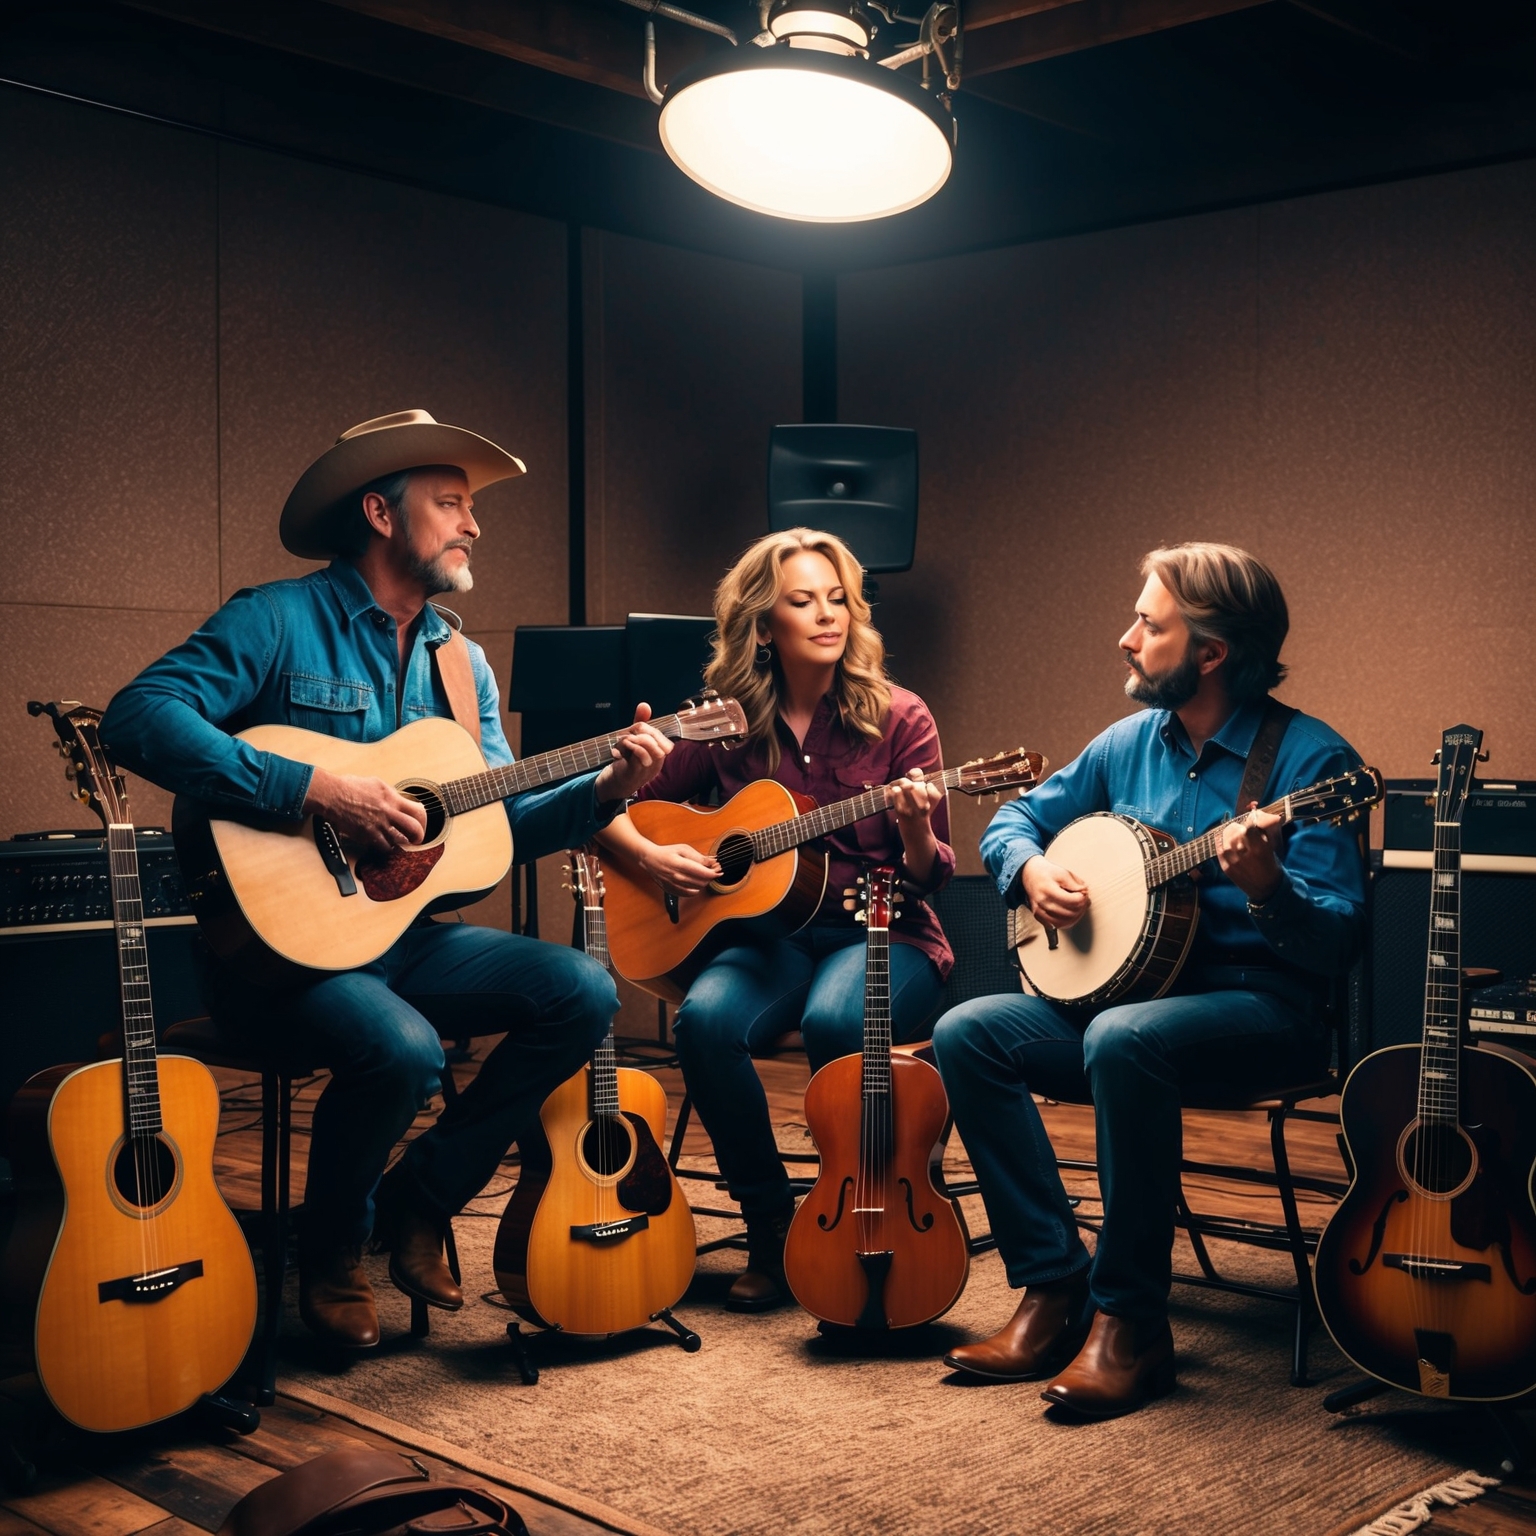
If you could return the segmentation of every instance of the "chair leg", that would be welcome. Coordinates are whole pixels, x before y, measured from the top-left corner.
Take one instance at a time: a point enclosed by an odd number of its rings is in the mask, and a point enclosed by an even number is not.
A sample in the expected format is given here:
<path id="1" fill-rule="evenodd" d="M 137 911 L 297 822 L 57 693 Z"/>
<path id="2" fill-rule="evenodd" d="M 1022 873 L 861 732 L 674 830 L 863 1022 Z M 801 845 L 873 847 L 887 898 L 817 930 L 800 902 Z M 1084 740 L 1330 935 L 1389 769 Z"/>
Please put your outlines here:
<path id="1" fill-rule="evenodd" d="M 1285 1125 L 1290 1106 L 1283 1103 L 1271 1111 L 1271 1147 L 1278 1188 L 1297 1285 L 1296 1312 L 1291 1381 L 1294 1386 L 1307 1386 L 1307 1342 L 1314 1312 L 1313 1283 L 1305 1235 L 1300 1220 L 1285 1139 Z"/>
<path id="2" fill-rule="evenodd" d="M 1202 1273 L 1209 1280 L 1218 1280 L 1220 1276 L 1214 1265 L 1195 1217 L 1190 1208 L 1183 1190 L 1181 1178 L 1176 1197 L 1176 1218 L 1183 1226 Z"/>
<path id="3" fill-rule="evenodd" d="M 669 1165 L 675 1173 L 679 1164 L 683 1148 L 684 1138 L 692 1116 L 692 1097 L 685 1092 L 678 1114 L 677 1120 L 669 1146 L 667 1157 Z"/>

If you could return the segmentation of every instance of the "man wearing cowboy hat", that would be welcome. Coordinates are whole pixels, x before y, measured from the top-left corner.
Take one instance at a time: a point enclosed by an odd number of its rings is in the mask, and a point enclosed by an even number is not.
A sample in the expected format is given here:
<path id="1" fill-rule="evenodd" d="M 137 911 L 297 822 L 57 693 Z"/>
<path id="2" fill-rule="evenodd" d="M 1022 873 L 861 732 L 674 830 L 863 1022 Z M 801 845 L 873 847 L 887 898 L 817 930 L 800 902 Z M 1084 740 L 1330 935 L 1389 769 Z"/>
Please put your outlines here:
<path id="1" fill-rule="evenodd" d="M 178 794 L 284 822 L 322 816 L 353 844 L 384 849 L 422 840 L 426 821 L 421 805 L 382 780 L 342 775 L 256 749 L 232 733 L 256 724 L 283 723 L 367 743 L 420 716 L 477 714 L 482 750 L 491 767 L 511 763 L 495 680 L 480 647 L 461 638 L 429 599 L 470 585 L 474 492 L 525 471 L 522 462 L 480 436 L 412 410 L 366 422 L 347 432 L 301 476 L 281 514 L 280 537 L 290 553 L 331 563 L 302 577 L 240 591 L 191 636 L 116 695 L 103 722 L 103 735 L 122 764 Z M 391 1250 L 390 1278 L 405 1293 L 454 1311 L 464 1299 L 442 1255 L 449 1219 L 489 1181 L 508 1146 L 535 1125 L 543 1098 L 587 1060 L 607 1030 L 618 1003 L 609 974 L 578 951 L 475 925 L 420 922 L 374 963 L 283 991 L 255 988 L 221 972 L 212 978 L 215 1016 L 238 1040 L 329 1067 L 332 1075 L 315 1109 L 300 1247 L 301 1314 L 310 1328 L 337 1344 L 367 1348 L 379 1339 L 374 1299 L 360 1256 L 370 1236 Z M 658 769 L 672 744 L 652 727 L 643 704 L 607 767 L 506 803 L 515 841 L 526 858 L 587 842 Z M 380 1181 L 390 1154 L 420 1108 L 439 1090 L 444 1064 L 440 1034 L 504 1033 L 472 1082 Z"/>

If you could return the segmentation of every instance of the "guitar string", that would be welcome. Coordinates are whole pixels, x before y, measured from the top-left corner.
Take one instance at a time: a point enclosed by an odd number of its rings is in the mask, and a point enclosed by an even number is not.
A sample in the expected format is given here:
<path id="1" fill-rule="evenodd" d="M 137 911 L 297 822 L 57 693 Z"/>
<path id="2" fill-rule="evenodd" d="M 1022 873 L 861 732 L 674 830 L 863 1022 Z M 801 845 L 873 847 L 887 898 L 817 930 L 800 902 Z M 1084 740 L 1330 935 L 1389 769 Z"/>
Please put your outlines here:
<path id="1" fill-rule="evenodd" d="M 136 1210 L 142 1213 L 151 1207 L 153 1192 L 150 1152 L 136 1124 L 137 1085 L 134 1078 L 135 1046 L 128 947 L 130 925 L 143 914 L 130 911 L 136 871 L 136 856 L 131 864 L 123 846 L 123 825 L 115 822 L 108 827 L 108 853 L 113 892 L 114 925 L 123 1013 L 123 1118 L 125 1147 L 131 1152 L 134 1172 L 134 1198 Z M 137 1230 L 140 1253 L 140 1276 L 150 1273 L 155 1263 L 154 1240 L 156 1235 L 153 1220 L 140 1213 Z M 115 1169 L 108 1169 L 109 1178 L 115 1182 Z M 134 837 L 131 825 L 126 836 Z"/>

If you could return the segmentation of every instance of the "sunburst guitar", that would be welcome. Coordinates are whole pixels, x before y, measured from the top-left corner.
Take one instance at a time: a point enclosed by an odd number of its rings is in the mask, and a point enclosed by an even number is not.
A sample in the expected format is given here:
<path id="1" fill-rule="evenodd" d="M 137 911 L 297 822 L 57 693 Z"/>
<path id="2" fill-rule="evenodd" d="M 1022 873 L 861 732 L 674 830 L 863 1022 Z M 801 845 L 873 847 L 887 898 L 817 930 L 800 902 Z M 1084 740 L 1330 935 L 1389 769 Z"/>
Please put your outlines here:
<path id="1" fill-rule="evenodd" d="M 1340 1118 L 1354 1178 L 1319 1238 L 1314 1270 L 1319 1311 L 1338 1346 L 1357 1366 L 1386 1383 L 1428 1396 L 1479 1401 L 1507 1400 L 1536 1390 L 1536 1079 L 1525 1057 L 1488 1046 L 1467 1049 L 1462 1038 L 1460 828 L 1482 733 L 1463 724 L 1443 733 L 1434 815 L 1434 845 L 1422 1042 L 1374 1051 L 1353 1068 L 1341 1095 Z"/>
<path id="2" fill-rule="evenodd" d="M 33 707 L 52 716 L 81 798 L 97 810 L 106 825 L 121 994 L 124 1055 L 118 1060 L 48 1070 L 24 1085 L 13 1101 L 8 1129 L 21 1207 L 7 1256 L 5 1298 L 10 1309 L 36 1285 L 33 1363 L 47 1397 L 67 1420 L 88 1431 L 119 1431 L 165 1419 L 220 1388 L 235 1373 L 253 1337 L 258 1299 L 250 1249 L 214 1181 L 213 1154 L 219 1119 L 219 1094 L 208 1068 L 189 1058 L 157 1055 L 136 847 L 122 782 L 102 753 L 96 732 L 100 712 L 75 705 Z"/>
<path id="3" fill-rule="evenodd" d="M 673 1319 L 669 1311 L 687 1289 L 696 1265 L 693 1214 L 661 1149 L 666 1113 L 665 1091 L 648 1072 L 617 1068 L 611 1032 L 587 1066 L 549 1095 L 539 1114 L 543 1136 L 522 1141 L 522 1172 L 499 1225 L 492 1259 L 497 1284 L 516 1312 L 534 1324 L 580 1335 L 609 1335 L 637 1328 L 658 1319 L 675 1328 L 687 1348 L 698 1348 L 697 1338 Z M 581 913 L 586 953 L 606 967 L 608 962 L 601 867 L 593 853 L 572 851 L 572 885 Z"/>

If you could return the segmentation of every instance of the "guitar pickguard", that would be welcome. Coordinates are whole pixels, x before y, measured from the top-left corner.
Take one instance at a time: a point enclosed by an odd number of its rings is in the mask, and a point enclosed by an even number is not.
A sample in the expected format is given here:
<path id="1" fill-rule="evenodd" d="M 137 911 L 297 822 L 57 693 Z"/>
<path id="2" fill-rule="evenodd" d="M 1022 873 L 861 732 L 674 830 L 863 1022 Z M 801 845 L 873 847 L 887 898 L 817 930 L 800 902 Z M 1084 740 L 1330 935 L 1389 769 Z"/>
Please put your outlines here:
<path id="1" fill-rule="evenodd" d="M 658 1217 L 670 1207 L 673 1190 L 671 1171 L 653 1136 L 649 1125 L 641 1115 L 631 1111 L 622 1111 L 624 1119 L 630 1123 L 636 1142 L 635 1156 L 629 1172 L 617 1184 L 618 1201 L 624 1209 Z"/>
<path id="2" fill-rule="evenodd" d="M 359 858 L 355 866 L 355 872 L 369 898 L 376 902 L 387 902 L 401 899 L 412 893 L 426 880 L 444 852 L 444 844 L 440 843 L 424 849 L 400 849 L 381 854 L 369 853 Z"/>

